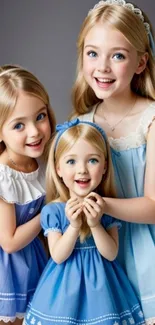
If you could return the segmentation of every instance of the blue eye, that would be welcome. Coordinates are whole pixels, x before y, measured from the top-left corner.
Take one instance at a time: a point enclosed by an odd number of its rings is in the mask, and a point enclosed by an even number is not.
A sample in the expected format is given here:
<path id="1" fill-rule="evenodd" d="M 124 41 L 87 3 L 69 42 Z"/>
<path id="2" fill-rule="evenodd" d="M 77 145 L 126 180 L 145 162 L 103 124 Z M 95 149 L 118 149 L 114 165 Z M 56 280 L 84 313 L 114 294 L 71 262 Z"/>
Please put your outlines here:
<path id="1" fill-rule="evenodd" d="M 121 60 L 125 59 L 125 56 L 121 53 L 115 53 L 113 56 L 113 58 L 117 60 Z"/>
<path id="2" fill-rule="evenodd" d="M 74 165 L 75 164 L 75 160 L 73 159 L 69 159 L 69 161 L 68 159 L 66 163 L 70 165 Z"/>
<path id="3" fill-rule="evenodd" d="M 93 58 L 97 57 L 97 53 L 94 51 L 90 51 L 86 54 L 88 54 L 88 56 Z"/>
<path id="4" fill-rule="evenodd" d="M 42 120 L 46 117 L 46 114 L 44 113 L 40 113 L 37 117 L 37 121 Z"/>
<path id="5" fill-rule="evenodd" d="M 19 123 L 15 125 L 14 128 L 14 129 L 18 130 L 22 130 L 24 126 L 22 123 Z"/>
<path id="6" fill-rule="evenodd" d="M 95 158 L 91 158 L 90 160 L 89 158 L 89 162 L 92 164 L 97 164 L 98 162 L 99 161 Z"/>

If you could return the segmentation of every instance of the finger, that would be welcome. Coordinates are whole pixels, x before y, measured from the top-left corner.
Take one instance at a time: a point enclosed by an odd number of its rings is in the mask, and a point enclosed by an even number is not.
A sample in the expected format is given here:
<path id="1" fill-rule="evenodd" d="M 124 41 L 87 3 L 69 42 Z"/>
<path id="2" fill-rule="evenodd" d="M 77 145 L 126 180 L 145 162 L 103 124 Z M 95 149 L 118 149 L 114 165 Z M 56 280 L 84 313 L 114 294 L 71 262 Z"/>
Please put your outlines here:
<path id="1" fill-rule="evenodd" d="M 95 210 L 94 207 L 93 207 L 87 202 L 85 202 L 84 207 L 86 208 L 93 218 L 95 218 L 97 214 L 100 210 L 98 211 Z"/>
<path id="2" fill-rule="evenodd" d="M 79 200 L 77 197 L 72 197 L 66 202 L 70 204 L 71 204 Z"/>
<path id="3" fill-rule="evenodd" d="M 100 212 L 101 208 L 97 203 L 98 202 L 94 202 L 94 201 L 90 199 L 86 199 L 83 204 L 85 204 L 83 205 L 89 204 L 91 208 L 93 208 L 98 214 Z"/>
<path id="4" fill-rule="evenodd" d="M 68 211 L 71 215 L 75 213 L 80 207 L 82 211 L 82 204 L 80 203 L 77 204 L 73 205 L 75 206 L 69 207 L 68 206 Z"/>
<path id="5" fill-rule="evenodd" d="M 98 194 L 94 192 L 91 192 L 91 194 L 90 192 L 86 198 L 92 199 L 93 201 L 100 202 L 100 203 L 103 202 L 104 203 L 105 202 L 103 198 Z"/>
<path id="6" fill-rule="evenodd" d="M 79 206 L 83 204 L 78 200 L 76 200 L 72 202 L 69 202 L 67 206 L 69 208 L 67 209 L 72 209 L 73 207 L 73 209 L 77 206 Z"/>
<path id="7" fill-rule="evenodd" d="M 89 212 L 85 206 L 83 209 L 83 213 L 84 212 L 86 219 L 93 219 L 95 218 L 92 218 L 91 214 Z"/>
<path id="8" fill-rule="evenodd" d="M 81 206 L 80 208 L 75 211 L 77 212 L 74 212 L 72 216 L 72 220 L 76 220 L 77 218 L 78 216 L 79 218 L 79 214 L 82 212 L 83 208 Z"/>

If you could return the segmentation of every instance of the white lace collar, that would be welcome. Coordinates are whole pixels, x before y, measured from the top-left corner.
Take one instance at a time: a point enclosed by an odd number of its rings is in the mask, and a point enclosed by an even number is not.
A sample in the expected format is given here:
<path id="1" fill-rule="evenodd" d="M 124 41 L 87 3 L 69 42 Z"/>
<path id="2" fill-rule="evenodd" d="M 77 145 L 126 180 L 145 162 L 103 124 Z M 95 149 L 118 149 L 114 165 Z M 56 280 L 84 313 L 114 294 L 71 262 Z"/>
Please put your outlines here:
<path id="1" fill-rule="evenodd" d="M 146 143 L 146 138 L 148 130 L 151 124 L 155 117 L 155 102 L 152 102 L 144 111 L 141 116 L 139 123 L 135 131 L 130 133 L 128 136 L 118 138 L 108 137 L 108 140 L 111 147 L 117 151 L 129 150 L 129 149 L 133 148 L 137 148 Z M 79 116 L 79 119 L 85 121 L 83 120 L 94 122 L 94 117 L 98 104 L 96 104 L 89 113 L 82 115 Z"/>

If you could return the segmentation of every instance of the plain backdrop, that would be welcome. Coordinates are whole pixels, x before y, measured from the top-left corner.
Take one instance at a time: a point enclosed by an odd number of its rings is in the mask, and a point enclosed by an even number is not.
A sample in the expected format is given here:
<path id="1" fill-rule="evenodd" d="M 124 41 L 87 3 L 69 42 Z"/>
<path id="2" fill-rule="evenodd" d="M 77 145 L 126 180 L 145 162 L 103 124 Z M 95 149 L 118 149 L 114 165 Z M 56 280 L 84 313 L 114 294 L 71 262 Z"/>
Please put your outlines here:
<path id="1" fill-rule="evenodd" d="M 19 64 L 32 71 L 41 81 L 45 86 L 50 96 L 52 107 L 54 108 L 58 122 L 63 122 L 71 111 L 71 89 L 75 79 L 76 61 L 76 42 L 81 24 L 89 9 L 93 7 L 97 2 L 93 0 L 0 0 L 0 65 L 7 64 Z M 155 0 L 134 0 L 134 3 L 147 13 L 155 30 Z"/>

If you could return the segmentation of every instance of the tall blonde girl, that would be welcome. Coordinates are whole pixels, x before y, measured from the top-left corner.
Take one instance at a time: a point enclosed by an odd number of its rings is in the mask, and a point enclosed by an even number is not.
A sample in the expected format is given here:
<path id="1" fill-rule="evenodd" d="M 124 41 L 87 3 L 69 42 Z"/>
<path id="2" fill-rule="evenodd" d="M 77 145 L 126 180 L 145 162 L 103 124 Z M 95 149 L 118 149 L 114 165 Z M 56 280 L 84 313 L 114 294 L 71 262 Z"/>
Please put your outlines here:
<path id="1" fill-rule="evenodd" d="M 94 121 L 105 130 L 111 149 L 117 194 L 117 199 L 105 198 L 106 205 L 104 210 L 109 214 L 125 221 L 121 231 L 120 250 L 120 260 L 141 302 L 146 320 L 149 324 L 155 324 L 155 279 L 154 275 L 155 265 L 155 167 L 155 153 L 154 149 L 155 137 L 155 47 L 151 23 L 145 14 L 137 6 L 122 0 L 105 0 L 98 3 L 89 12 L 82 26 L 78 40 L 78 52 L 77 77 L 73 90 L 73 101 L 74 109 L 73 114 L 77 116 L 82 120 Z"/>

